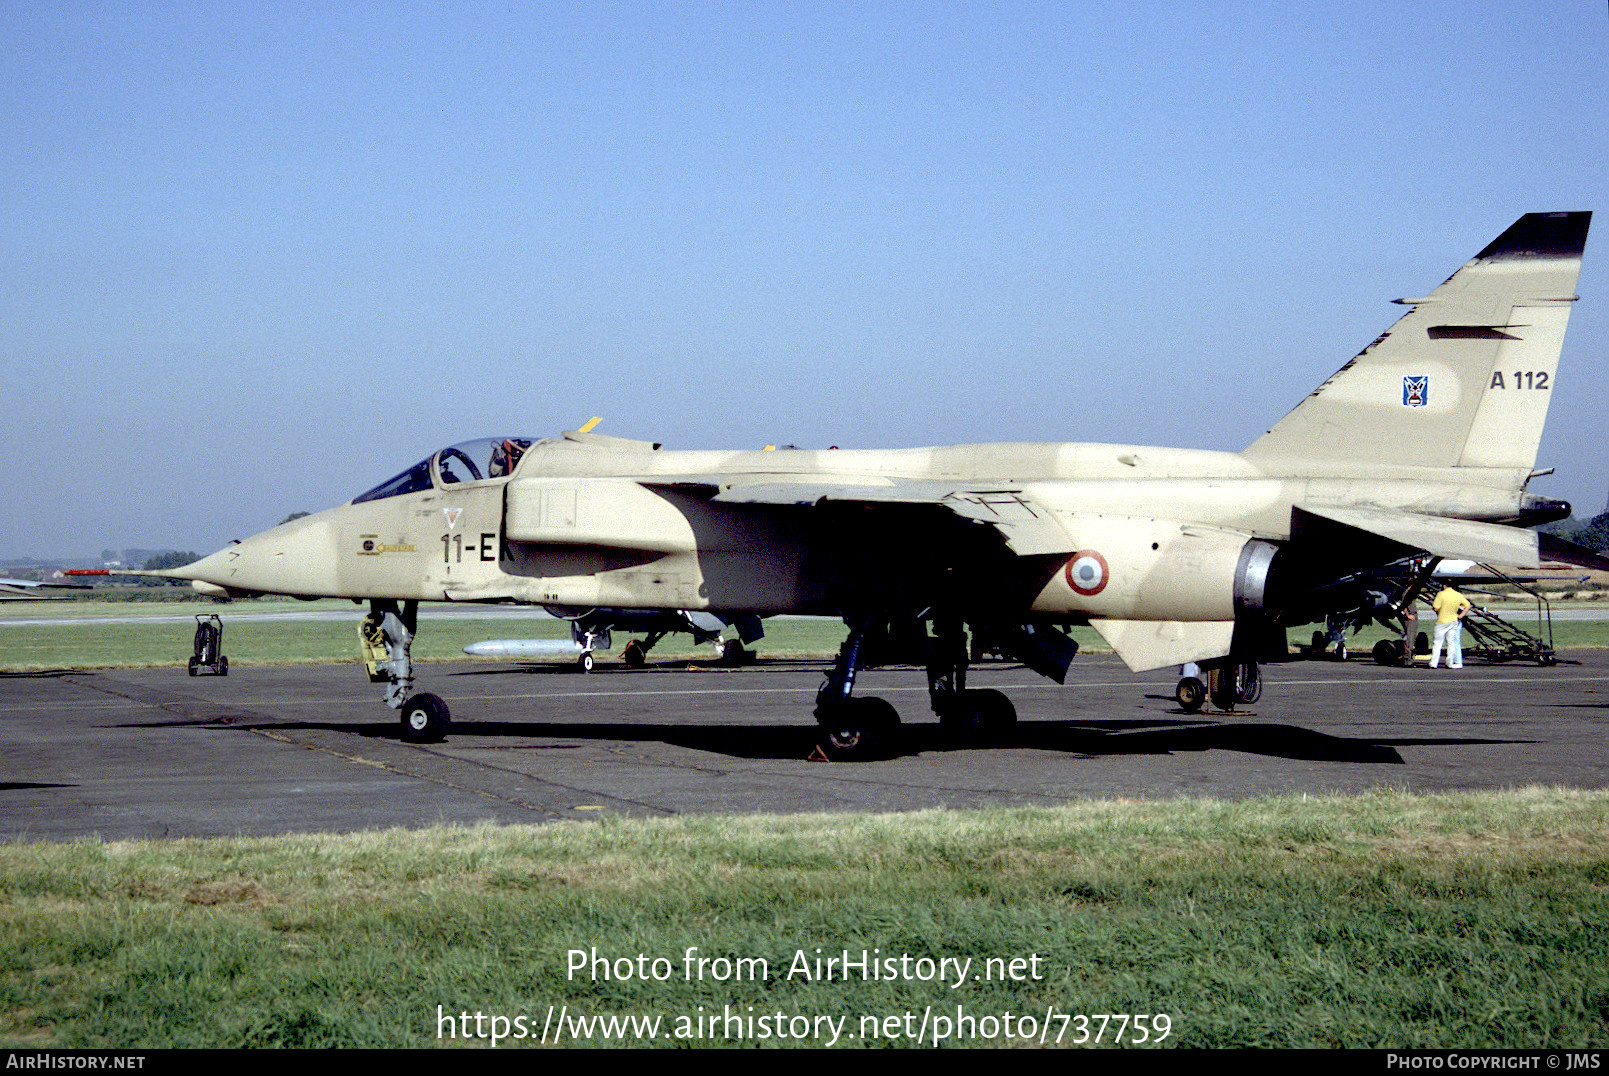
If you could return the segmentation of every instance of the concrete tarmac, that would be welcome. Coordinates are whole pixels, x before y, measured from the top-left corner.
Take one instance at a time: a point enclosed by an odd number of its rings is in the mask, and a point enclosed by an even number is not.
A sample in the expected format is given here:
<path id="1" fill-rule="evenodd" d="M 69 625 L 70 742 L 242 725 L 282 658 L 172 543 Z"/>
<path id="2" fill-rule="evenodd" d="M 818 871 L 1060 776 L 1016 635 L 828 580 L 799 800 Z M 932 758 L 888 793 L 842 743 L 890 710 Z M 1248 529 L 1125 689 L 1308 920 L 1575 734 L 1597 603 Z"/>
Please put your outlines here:
<path id="1" fill-rule="evenodd" d="M 1055 804 L 1086 798 L 1246 797 L 1267 793 L 1351 793 L 1381 786 L 1406 790 L 1499 789 L 1533 784 L 1609 788 L 1609 651 L 1561 654 L 1582 664 L 1466 666 L 1463 670 L 1382 668 L 1365 659 L 1297 662 L 1265 668 L 1263 699 L 1238 714 L 1185 714 L 1173 700 L 1173 673 L 1130 674 L 1114 657 L 1079 657 L 1062 687 L 1011 664 L 974 667 L 969 686 L 1000 688 L 1016 702 L 1020 725 L 998 745 L 965 747 L 946 738 L 929 712 L 921 670 L 903 668 L 862 673 L 856 693 L 889 699 L 905 718 L 899 756 L 870 764 L 810 761 L 820 736 L 809 714 L 825 661 L 775 661 L 734 670 L 658 662 L 636 671 L 605 659 L 590 676 L 565 665 L 465 662 L 419 666 L 418 687 L 448 699 L 456 726 L 446 744 L 402 744 L 395 717 L 355 666 L 232 667 L 228 677 L 188 677 L 182 668 L 0 674 L 0 841 L 165 838 L 596 818 L 601 811 L 643 816 L 709 812 L 887 811 Z"/>

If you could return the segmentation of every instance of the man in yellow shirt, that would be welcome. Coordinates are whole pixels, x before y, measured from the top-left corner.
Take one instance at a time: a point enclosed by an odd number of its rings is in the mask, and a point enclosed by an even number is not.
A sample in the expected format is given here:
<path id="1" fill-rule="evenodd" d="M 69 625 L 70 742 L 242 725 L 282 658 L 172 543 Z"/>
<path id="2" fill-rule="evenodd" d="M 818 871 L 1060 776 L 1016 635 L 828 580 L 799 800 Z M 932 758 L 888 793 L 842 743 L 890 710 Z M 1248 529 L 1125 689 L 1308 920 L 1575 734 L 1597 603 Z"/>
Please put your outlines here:
<path id="1" fill-rule="evenodd" d="M 1429 666 L 1431 668 L 1437 668 L 1444 643 L 1447 647 L 1449 668 L 1462 668 L 1463 662 L 1461 640 L 1463 616 L 1473 607 L 1469 601 L 1449 584 L 1445 584 L 1431 604 L 1437 615 Z"/>

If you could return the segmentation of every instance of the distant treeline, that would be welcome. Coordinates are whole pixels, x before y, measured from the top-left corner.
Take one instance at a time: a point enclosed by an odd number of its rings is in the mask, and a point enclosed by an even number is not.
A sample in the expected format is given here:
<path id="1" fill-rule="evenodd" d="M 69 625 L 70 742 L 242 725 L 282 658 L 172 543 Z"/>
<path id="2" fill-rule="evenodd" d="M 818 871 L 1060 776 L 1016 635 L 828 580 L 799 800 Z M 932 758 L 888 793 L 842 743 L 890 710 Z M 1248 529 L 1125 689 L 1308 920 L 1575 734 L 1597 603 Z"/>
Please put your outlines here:
<path id="1" fill-rule="evenodd" d="M 161 570 L 179 567 L 192 563 L 200 558 L 196 552 L 167 551 L 149 557 L 142 566 L 142 570 Z"/>
<path id="2" fill-rule="evenodd" d="M 1605 511 L 1584 522 L 1572 518 L 1548 525 L 1542 529 L 1557 536 L 1595 550 L 1604 551 L 1609 549 L 1609 511 Z"/>

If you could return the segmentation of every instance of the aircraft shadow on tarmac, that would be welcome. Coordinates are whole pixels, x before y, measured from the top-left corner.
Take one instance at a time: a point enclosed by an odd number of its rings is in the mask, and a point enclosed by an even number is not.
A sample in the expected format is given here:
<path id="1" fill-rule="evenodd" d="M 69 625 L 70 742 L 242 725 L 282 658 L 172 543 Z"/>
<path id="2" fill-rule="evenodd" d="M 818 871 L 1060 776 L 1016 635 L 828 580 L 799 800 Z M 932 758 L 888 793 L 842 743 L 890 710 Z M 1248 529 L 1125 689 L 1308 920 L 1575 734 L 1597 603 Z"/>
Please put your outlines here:
<path id="1" fill-rule="evenodd" d="M 1411 738 L 1363 739 L 1335 736 L 1292 725 L 1188 713 L 1175 709 L 1155 720 L 1027 721 L 987 741 L 961 741 L 933 723 L 904 724 L 890 755 L 896 757 L 935 752 L 997 748 L 1031 748 L 1081 756 L 1158 755 L 1219 749 L 1303 761 L 1402 765 L 1398 746 L 1502 744 L 1522 741 L 1461 738 Z M 455 725 L 453 736 L 518 737 L 656 741 L 734 757 L 787 760 L 810 756 L 821 740 L 816 726 L 772 726 L 544 723 L 508 723 Z M 576 674 L 572 665 L 551 662 L 496 666 L 454 671 L 453 676 Z M 658 661 L 637 669 L 599 664 L 589 676 L 684 670 L 691 664 L 714 670 L 714 664 L 692 661 Z M 820 658 L 764 658 L 759 664 L 819 668 Z M 392 736 L 391 729 L 365 730 L 360 735 Z"/>
<path id="2" fill-rule="evenodd" d="M 1398 746 L 1499 745 L 1523 741 L 1465 738 L 1404 738 L 1360 739 L 1334 736 L 1287 724 L 1223 721 L 1195 716 L 1158 719 L 1027 721 L 987 740 L 961 740 L 933 722 L 903 725 L 887 757 L 943 752 L 1025 748 L 1058 752 L 1080 758 L 1225 750 L 1301 761 L 1404 765 Z M 786 725 L 543 722 L 455 722 L 447 741 L 451 745 L 541 751 L 573 749 L 588 741 L 654 742 L 749 760 L 799 761 L 816 755 L 822 732 L 814 725 Z M 230 723 L 227 728 L 292 732 L 300 728 L 333 731 L 373 739 L 397 739 L 394 724 L 316 722 Z M 517 743 L 508 741 L 535 739 L 560 743 Z"/>

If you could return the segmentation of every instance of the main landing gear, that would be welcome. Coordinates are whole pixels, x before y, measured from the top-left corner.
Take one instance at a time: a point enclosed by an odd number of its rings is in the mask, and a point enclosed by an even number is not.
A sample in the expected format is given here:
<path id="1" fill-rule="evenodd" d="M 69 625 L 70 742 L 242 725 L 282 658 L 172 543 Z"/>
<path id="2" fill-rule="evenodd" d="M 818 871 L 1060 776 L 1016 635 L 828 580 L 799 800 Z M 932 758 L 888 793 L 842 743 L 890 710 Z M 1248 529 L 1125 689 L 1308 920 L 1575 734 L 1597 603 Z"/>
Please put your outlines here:
<path id="1" fill-rule="evenodd" d="M 853 696 L 856 674 L 870 663 L 866 657 L 870 648 L 888 643 L 888 636 L 871 617 L 850 622 L 850 631 L 817 695 L 814 715 L 824 732 L 823 752 L 833 761 L 865 761 L 888 757 L 895 749 L 901 719 L 893 706 L 882 698 Z M 931 707 L 948 733 L 972 743 L 996 738 L 1016 724 L 1016 711 L 1009 698 L 997 690 L 965 688 L 968 654 L 966 635 L 958 618 L 934 617 L 932 632 L 923 641 Z"/>
<path id="2" fill-rule="evenodd" d="M 1200 712 L 1209 700 L 1215 709 L 1226 713 L 1235 711 L 1238 706 L 1255 704 L 1260 698 L 1262 689 L 1259 667 L 1255 661 L 1212 665 L 1205 670 L 1205 677 L 1185 676 L 1178 683 L 1175 697 L 1182 709 L 1190 713 Z"/>
<path id="3" fill-rule="evenodd" d="M 410 743 L 430 743 L 444 740 L 451 726 L 450 710 L 445 700 L 429 692 L 412 693 L 411 643 L 417 632 L 417 601 L 399 603 L 391 600 L 375 600 L 360 626 L 371 681 L 386 683 L 386 705 L 400 711 L 401 739 Z"/>

